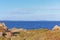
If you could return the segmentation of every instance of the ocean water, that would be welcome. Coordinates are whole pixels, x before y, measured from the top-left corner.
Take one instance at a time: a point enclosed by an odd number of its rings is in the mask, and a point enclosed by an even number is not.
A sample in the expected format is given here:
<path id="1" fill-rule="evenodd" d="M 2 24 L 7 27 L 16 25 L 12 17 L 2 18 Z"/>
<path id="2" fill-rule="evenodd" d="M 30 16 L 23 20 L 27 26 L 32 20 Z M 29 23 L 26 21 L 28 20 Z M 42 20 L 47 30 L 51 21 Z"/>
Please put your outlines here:
<path id="1" fill-rule="evenodd" d="M 60 27 L 60 21 L 0 21 L 1 22 L 5 23 L 8 28 L 13 28 L 14 27 L 18 28 L 31 29 L 36 29 L 45 28 L 52 29 L 55 25 L 59 25 Z"/>

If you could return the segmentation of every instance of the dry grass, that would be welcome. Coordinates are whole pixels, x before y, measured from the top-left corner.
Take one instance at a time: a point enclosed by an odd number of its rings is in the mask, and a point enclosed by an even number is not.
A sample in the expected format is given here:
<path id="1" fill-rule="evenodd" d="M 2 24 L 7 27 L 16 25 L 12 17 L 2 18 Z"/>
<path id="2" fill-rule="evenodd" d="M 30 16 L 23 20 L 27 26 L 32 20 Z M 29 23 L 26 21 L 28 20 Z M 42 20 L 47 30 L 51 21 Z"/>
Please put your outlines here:
<path id="1" fill-rule="evenodd" d="M 24 31 L 19 31 L 19 35 L 18 33 L 15 37 L 14 35 L 11 39 L 1 36 L 3 37 L 0 37 L 0 40 L 60 40 L 60 30 L 53 30 L 43 29 L 39 29 L 37 30 L 28 30 L 26 31 L 22 30 Z"/>

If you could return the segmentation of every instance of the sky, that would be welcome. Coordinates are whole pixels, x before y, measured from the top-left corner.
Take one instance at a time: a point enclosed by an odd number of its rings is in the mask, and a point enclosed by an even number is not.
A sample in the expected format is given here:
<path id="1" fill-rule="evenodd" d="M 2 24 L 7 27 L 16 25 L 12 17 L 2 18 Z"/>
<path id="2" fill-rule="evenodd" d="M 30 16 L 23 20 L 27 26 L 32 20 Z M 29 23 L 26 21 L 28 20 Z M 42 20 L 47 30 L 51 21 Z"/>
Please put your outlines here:
<path id="1" fill-rule="evenodd" d="M 60 21 L 60 0 L 0 0 L 0 20 L 5 20 L 18 21 Z"/>

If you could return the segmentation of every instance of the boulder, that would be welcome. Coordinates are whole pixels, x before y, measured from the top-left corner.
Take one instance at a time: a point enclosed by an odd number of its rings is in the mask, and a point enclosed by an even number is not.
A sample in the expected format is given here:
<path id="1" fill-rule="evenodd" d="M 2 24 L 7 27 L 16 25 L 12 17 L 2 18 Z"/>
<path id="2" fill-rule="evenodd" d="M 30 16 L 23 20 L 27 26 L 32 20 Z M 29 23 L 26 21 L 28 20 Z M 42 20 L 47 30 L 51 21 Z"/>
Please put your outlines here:
<path id="1" fill-rule="evenodd" d="M 26 31 L 25 29 L 19 28 L 21 29 L 15 28 L 10 29 L 11 32 L 15 32 Z"/>
<path id="2" fill-rule="evenodd" d="M 7 31 L 7 27 L 4 23 L 0 23 L 0 32 L 4 32 Z"/>
<path id="3" fill-rule="evenodd" d="M 60 30 L 60 26 L 56 25 L 55 25 L 52 30 Z"/>

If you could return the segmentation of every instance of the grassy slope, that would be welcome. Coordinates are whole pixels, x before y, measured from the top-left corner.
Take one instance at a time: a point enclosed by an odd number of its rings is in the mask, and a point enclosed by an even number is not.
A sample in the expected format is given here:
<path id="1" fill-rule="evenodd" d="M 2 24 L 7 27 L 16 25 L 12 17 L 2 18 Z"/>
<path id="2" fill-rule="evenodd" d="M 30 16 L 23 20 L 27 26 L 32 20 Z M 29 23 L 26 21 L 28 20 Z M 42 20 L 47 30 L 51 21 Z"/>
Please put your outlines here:
<path id="1" fill-rule="evenodd" d="M 60 30 L 51 30 L 43 29 L 40 29 L 36 30 L 28 30 L 26 31 L 22 30 L 24 31 L 19 31 L 20 34 L 17 34 L 17 36 L 14 36 L 10 39 L 15 40 L 60 40 Z M 9 39 L 4 37 L 0 37 L 0 40 L 9 40 Z"/>

